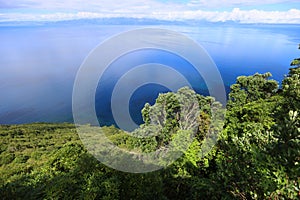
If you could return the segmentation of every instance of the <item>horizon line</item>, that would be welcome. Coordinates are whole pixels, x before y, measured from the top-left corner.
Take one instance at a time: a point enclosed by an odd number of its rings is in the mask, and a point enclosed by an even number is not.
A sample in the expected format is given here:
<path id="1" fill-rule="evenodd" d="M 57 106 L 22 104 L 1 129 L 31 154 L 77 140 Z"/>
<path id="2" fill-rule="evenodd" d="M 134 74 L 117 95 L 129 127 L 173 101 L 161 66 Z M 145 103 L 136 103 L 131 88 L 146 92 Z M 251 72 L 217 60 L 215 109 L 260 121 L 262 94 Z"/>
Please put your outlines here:
<path id="1" fill-rule="evenodd" d="M 143 24 L 146 25 L 157 25 L 155 24 L 162 25 L 188 25 L 211 24 L 217 24 L 248 25 L 300 25 L 300 23 L 294 22 L 245 22 L 237 20 L 215 21 L 211 21 L 203 19 L 160 19 L 149 17 L 97 17 L 91 18 L 85 18 L 63 19 L 41 20 L 0 20 L 0 25 L 15 24 L 19 23 L 22 24 L 29 23 L 39 25 L 37 24 L 58 23 L 71 22 L 80 21 L 84 22 L 85 21 L 103 20 L 104 23 L 110 21 L 115 23 L 108 23 L 102 25 L 143 25 L 142 23 L 151 23 L 149 24 Z M 132 20 L 125 23 L 119 24 L 123 21 L 118 22 L 117 20 Z"/>

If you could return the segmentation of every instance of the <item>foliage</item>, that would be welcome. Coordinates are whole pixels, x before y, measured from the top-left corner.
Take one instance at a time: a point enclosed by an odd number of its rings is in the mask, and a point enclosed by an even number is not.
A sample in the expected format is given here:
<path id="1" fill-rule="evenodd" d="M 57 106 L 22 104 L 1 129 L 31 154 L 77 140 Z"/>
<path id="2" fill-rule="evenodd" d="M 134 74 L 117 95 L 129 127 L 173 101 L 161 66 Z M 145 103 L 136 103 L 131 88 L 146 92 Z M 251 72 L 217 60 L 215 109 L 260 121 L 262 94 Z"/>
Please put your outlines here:
<path id="1" fill-rule="evenodd" d="M 196 94 L 187 88 L 182 88 L 176 93 L 160 94 L 154 105 L 146 104 L 142 112 L 145 123 L 141 127 L 130 134 L 114 127 L 101 127 L 105 134 L 114 144 L 124 149 L 137 152 L 151 152 L 168 145 L 172 140 L 178 151 L 182 151 L 183 156 L 163 170 L 144 174 L 133 174 L 120 172 L 109 168 L 100 163 L 86 150 L 78 136 L 74 124 L 53 124 L 39 123 L 19 125 L 0 125 L 0 199 L 300 199 L 300 66 L 293 61 L 293 66 L 282 82 L 282 88 L 278 89 L 278 83 L 270 78 L 270 73 L 238 77 L 236 83 L 231 86 L 224 124 L 222 122 L 225 108 L 211 97 L 206 97 Z M 210 146 L 212 140 L 217 140 L 216 144 L 207 154 L 204 149 Z M 189 143 L 191 131 L 196 134 L 187 150 L 184 144 Z M 183 107 L 181 102 L 185 102 L 187 106 Z M 219 134 L 218 138 L 213 137 Z M 149 136 L 144 138 L 139 136 Z"/>

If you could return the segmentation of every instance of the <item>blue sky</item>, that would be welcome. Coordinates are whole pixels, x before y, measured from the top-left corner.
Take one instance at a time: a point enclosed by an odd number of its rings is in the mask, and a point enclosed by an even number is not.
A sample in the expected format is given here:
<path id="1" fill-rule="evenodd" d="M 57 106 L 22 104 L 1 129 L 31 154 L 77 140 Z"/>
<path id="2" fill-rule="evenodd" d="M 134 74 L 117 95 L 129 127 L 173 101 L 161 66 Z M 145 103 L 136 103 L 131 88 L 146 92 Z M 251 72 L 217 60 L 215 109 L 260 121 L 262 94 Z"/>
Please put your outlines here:
<path id="1" fill-rule="evenodd" d="M 0 0 L 0 22 L 7 21 L 52 21 L 67 20 L 87 18 L 100 18 L 123 17 L 146 18 L 150 18 L 168 20 L 203 20 L 215 22 L 235 21 L 245 23 L 291 23 L 300 24 L 300 0 L 87 0 L 10 0 Z"/>

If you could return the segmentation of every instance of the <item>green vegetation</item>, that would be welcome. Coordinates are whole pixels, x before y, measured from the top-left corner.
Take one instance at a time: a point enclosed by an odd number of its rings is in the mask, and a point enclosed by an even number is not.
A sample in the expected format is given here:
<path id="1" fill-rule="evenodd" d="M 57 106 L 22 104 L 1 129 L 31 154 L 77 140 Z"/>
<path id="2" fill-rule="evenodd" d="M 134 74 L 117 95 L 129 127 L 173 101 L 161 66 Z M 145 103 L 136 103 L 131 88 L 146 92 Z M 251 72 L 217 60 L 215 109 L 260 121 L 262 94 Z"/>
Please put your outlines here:
<path id="1" fill-rule="evenodd" d="M 183 151 L 183 156 L 167 167 L 158 171 L 142 174 L 133 174 L 121 172 L 107 167 L 98 161 L 86 150 L 78 136 L 74 124 L 51 124 L 39 123 L 24 125 L 0 125 L 0 199 L 7 199 L 300 199 L 300 69 L 299 65 L 291 63 L 293 67 L 283 81 L 279 90 L 279 83 L 270 79 L 270 73 L 238 77 L 236 83 L 231 86 L 224 124 L 215 119 L 215 116 L 221 116 L 225 113 L 221 105 L 211 97 L 196 95 L 198 105 L 191 104 L 192 109 L 182 110 L 179 105 L 180 101 L 190 101 L 189 97 L 193 92 L 185 87 L 176 93 L 161 94 L 153 105 L 146 104 L 142 112 L 145 123 L 133 135 L 146 135 L 152 130 L 157 130 L 161 134 L 145 138 L 136 138 L 112 126 L 103 128 L 106 135 L 115 145 L 136 152 L 148 152 L 156 150 L 179 138 L 177 145 L 179 150 L 188 124 L 197 125 L 195 139 L 187 150 Z M 211 151 L 203 156 L 201 146 L 207 138 L 211 137 L 216 132 L 220 133 L 216 144 Z M 183 116 L 194 116 L 182 121 Z M 156 127 L 151 126 L 150 121 L 155 121 Z M 192 110 L 197 110 L 196 118 Z"/>

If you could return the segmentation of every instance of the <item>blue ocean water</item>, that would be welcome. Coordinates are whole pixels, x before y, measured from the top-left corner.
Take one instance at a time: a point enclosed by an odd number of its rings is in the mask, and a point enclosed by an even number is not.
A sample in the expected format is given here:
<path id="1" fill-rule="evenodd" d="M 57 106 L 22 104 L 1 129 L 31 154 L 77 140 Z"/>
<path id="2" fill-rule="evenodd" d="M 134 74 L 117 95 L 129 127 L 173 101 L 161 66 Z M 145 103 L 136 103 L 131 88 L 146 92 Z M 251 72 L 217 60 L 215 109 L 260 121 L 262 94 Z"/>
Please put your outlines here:
<path id="1" fill-rule="evenodd" d="M 238 75 L 250 75 L 256 73 L 272 72 L 274 79 L 280 81 L 288 72 L 290 61 L 299 56 L 298 43 L 300 43 L 300 25 L 248 25 L 226 24 L 170 25 L 111 25 L 84 23 L 76 23 L 71 21 L 62 23 L 38 24 L 0 24 L 0 90 L 1 94 L 0 103 L 0 124 L 28 123 L 41 121 L 46 122 L 72 122 L 72 90 L 77 71 L 89 52 L 102 42 L 116 34 L 133 29 L 147 27 L 170 29 L 184 34 L 203 46 L 215 62 L 221 74 L 227 91 Z M 110 96 L 114 84 L 127 69 L 126 60 L 139 60 L 139 63 L 156 62 L 173 66 L 190 79 L 194 88 L 197 92 L 207 95 L 206 87 L 202 80 L 184 60 L 166 52 L 146 50 L 133 53 L 121 61 L 113 63 L 101 79 L 95 98 L 96 104 L 95 108 L 101 123 L 107 125 L 114 123 L 110 109 Z M 149 84 L 138 89 L 133 95 L 130 102 L 130 111 L 135 122 L 140 123 L 142 118 L 139 112 L 145 102 L 153 103 L 159 92 L 165 92 L 169 90 L 161 85 Z M 122 68 L 113 66 L 119 66 L 122 62 Z"/>

